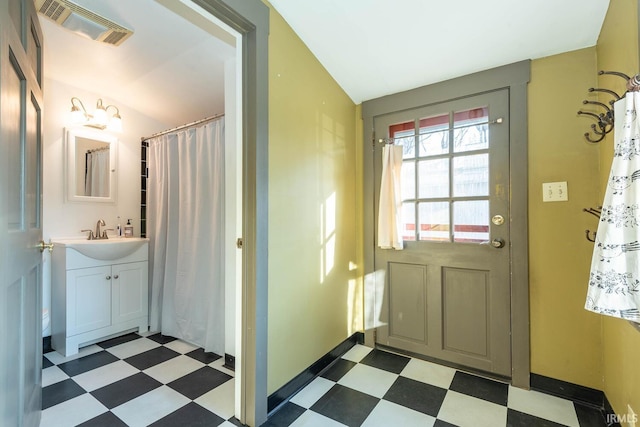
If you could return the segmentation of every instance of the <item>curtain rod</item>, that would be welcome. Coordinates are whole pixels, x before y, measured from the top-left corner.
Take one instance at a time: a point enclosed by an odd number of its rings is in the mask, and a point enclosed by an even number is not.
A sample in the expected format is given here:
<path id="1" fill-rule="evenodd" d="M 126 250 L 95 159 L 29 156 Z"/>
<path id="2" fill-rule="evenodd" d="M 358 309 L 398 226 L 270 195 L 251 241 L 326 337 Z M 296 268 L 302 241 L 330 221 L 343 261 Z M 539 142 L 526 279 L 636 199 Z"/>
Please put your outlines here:
<path id="1" fill-rule="evenodd" d="M 198 120 L 185 124 L 163 131 L 153 134 L 150 136 L 141 138 L 141 141 L 145 141 L 150 139 L 156 137 L 163 135 L 183 129 L 191 127 L 200 124 L 217 119 L 217 118 L 224 117 L 226 113 L 220 113 L 215 115 Z"/>

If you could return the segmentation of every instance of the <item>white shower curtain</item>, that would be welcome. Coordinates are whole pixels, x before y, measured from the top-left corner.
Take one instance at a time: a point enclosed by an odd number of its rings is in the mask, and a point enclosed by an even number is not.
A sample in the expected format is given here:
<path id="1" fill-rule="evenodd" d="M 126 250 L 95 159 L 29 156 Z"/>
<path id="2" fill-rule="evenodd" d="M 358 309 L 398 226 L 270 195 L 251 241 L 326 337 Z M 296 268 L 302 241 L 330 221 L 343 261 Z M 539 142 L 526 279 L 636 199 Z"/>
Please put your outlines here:
<path id="1" fill-rule="evenodd" d="M 87 152 L 86 157 L 85 195 L 95 197 L 109 197 L 109 191 L 110 177 L 109 164 L 110 152 L 108 148 L 106 149 L 99 149 Z"/>
<path id="2" fill-rule="evenodd" d="M 640 167 L 640 121 L 637 116 L 640 109 L 640 93 L 628 92 L 624 99 L 617 101 L 615 105 L 615 114 L 616 120 L 614 132 L 615 146 L 614 156 L 602 208 L 601 216 L 596 236 L 585 308 L 591 311 L 640 323 Z"/>
<path id="3" fill-rule="evenodd" d="M 149 140 L 148 223 L 148 234 L 150 238 L 150 263 L 151 291 L 150 320 L 151 330 L 196 344 L 211 352 L 224 356 L 224 205 L 224 119 L 220 118 L 202 126 L 160 136 Z"/>

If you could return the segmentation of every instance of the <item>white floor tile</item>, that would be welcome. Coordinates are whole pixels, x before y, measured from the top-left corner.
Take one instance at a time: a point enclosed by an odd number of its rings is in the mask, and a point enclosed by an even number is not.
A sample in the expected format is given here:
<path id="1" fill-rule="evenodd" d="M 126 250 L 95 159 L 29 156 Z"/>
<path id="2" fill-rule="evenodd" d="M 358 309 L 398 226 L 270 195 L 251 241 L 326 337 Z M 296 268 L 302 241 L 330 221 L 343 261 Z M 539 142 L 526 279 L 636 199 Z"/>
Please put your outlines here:
<path id="1" fill-rule="evenodd" d="M 140 372 L 140 371 L 127 363 L 120 360 L 73 377 L 73 380 L 86 390 L 90 392 Z"/>
<path id="2" fill-rule="evenodd" d="M 224 357 L 223 357 L 209 364 L 209 366 L 221 371 L 231 376 L 235 377 L 235 373 L 234 371 L 224 367 Z"/>
<path id="3" fill-rule="evenodd" d="M 185 342 L 181 340 L 174 340 L 164 345 L 164 346 L 177 352 L 183 354 L 185 354 L 197 349 L 199 347 L 198 346 Z"/>
<path id="4" fill-rule="evenodd" d="M 107 408 L 96 399 L 88 393 L 82 395 L 46 409 L 42 411 L 42 415 L 40 425 L 42 427 L 64 427 L 75 426 L 93 418 L 107 411 Z"/>
<path id="5" fill-rule="evenodd" d="M 124 359 L 144 352 L 160 346 L 157 342 L 146 338 L 140 338 L 106 349 L 106 350 L 120 359 Z"/>
<path id="6" fill-rule="evenodd" d="M 360 362 L 365 356 L 369 354 L 369 352 L 373 350 L 371 347 L 367 347 L 363 345 L 357 344 L 353 347 L 342 356 L 342 358 L 355 362 Z"/>
<path id="7" fill-rule="evenodd" d="M 337 383 L 381 399 L 389 389 L 398 376 L 390 372 L 375 368 L 366 365 L 358 364 L 346 373 Z"/>
<path id="8" fill-rule="evenodd" d="M 112 409 L 112 412 L 122 420 L 130 427 L 144 427 L 173 412 L 190 402 L 188 398 L 166 386 L 162 386 L 132 400 Z"/>
<path id="9" fill-rule="evenodd" d="M 436 419 L 428 415 L 422 413 L 385 400 L 381 400 L 365 420 L 361 427 L 378 427 L 401 426 L 409 426 L 432 427 Z"/>
<path id="10" fill-rule="evenodd" d="M 205 364 L 187 356 L 181 355 L 142 371 L 146 374 L 164 384 L 166 384 L 183 376 L 202 368 Z"/>
<path id="11" fill-rule="evenodd" d="M 290 401 L 295 404 L 308 409 L 328 391 L 336 384 L 334 382 L 322 377 L 317 377 L 301 391 L 293 397 Z"/>
<path id="12" fill-rule="evenodd" d="M 97 345 L 91 345 L 79 349 L 79 352 L 76 354 L 71 356 L 65 357 L 61 354 L 55 351 L 43 354 L 45 357 L 55 364 L 59 364 L 92 354 L 103 351 L 103 348 Z"/>
<path id="13" fill-rule="evenodd" d="M 214 413 L 224 419 L 229 419 L 234 415 L 235 403 L 235 380 L 232 379 L 199 397 L 194 402 Z"/>
<path id="14" fill-rule="evenodd" d="M 311 411 L 306 411 L 297 419 L 292 423 L 290 427 L 345 427 L 345 425 L 315 412 Z"/>
<path id="15" fill-rule="evenodd" d="M 576 411 L 572 402 L 564 399 L 534 391 L 509 386 L 508 407 L 512 409 L 572 427 L 579 427 Z"/>
<path id="16" fill-rule="evenodd" d="M 507 407 L 452 391 L 448 391 L 438 414 L 437 418 L 456 425 L 460 427 L 493 427 L 506 425 L 507 417 Z"/>
<path id="17" fill-rule="evenodd" d="M 448 389 L 454 377 L 456 370 L 452 368 L 421 360 L 412 358 L 399 375 L 425 383 Z"/>
<path id="18" fill-rule="evenodd" d="M 52 366 L 42 370 L 42 387 L 46 387 L 55 383 L 68 379 L 70 377 L 66 373 L 56 366 Z"/>

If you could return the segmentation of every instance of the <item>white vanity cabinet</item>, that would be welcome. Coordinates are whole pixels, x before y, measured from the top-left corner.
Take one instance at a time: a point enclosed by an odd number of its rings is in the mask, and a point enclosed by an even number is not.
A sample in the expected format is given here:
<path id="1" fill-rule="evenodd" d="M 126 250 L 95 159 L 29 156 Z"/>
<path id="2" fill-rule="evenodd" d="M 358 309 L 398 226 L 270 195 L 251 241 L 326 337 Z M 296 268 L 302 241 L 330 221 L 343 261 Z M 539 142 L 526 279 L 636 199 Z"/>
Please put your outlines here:
<path id="1" fill-rule="evenodd" d="M 52 321 L 52 347 L 65 356 L 76 354 L 79 347 L 90 344 L 133 330 L 145 333 L 148 329 L 148 244 L 145 240 L 129 254 L 110 260 L 90 258 L 62 242 L 53 242 L 57 246 L 52 255 Z"/>

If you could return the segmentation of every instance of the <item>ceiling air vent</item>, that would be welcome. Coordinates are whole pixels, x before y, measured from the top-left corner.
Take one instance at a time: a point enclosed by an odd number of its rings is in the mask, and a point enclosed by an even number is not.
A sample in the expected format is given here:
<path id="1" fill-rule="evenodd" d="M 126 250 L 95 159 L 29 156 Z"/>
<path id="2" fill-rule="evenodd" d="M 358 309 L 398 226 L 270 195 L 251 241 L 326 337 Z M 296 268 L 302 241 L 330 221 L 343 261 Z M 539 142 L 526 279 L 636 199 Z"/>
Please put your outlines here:
<path id="1" fill-rule="evenodd" d="M 68 0 L 36 0 L 36 6 L 39 13 L 52 20 L 63 27 L 78 34 L 94 40 L 117 46 L 133 34 L 133 31 L 123 27 L 106 18 L 88 10 Z"/>

